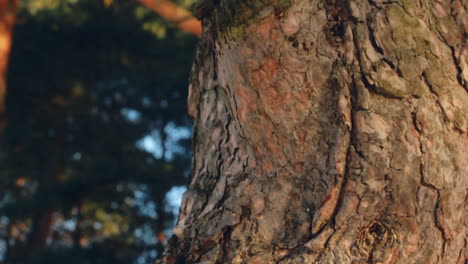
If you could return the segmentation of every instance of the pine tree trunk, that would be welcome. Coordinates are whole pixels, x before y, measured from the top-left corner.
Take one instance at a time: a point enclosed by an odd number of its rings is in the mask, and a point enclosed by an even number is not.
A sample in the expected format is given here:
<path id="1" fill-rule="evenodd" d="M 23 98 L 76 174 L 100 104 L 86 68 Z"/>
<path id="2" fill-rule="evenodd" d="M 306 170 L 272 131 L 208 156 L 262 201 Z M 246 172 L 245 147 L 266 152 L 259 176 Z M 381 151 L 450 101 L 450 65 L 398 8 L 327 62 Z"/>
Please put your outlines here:
<path id="1" fill-rule="evenodd" d="M 466 263 L 467 251 L 468 124 L 467 3 L 460 0 L 420 1 L 342 0 L 260 0 L 245 6 L 243 1 L 226 0 L 201 3 L 197 10 L 205 25 L 192 75 L 188 107 L 195 120 L 193 167 L 189 189 L 185 195 L 178 224 L 160 263 L 460 263 Z"/>
<path id="2" fill-rule="evenodd" d="M 12 39 L 12 34 L 13 28 L 16 18 L 16 11 L 18 3 L 18 0 L 0 0 L 0 138 L 2 138 L 4 129 L 6 125 L 5 103 L 6 87 L 6 79 L 8 62 L 11 49 Z"/>

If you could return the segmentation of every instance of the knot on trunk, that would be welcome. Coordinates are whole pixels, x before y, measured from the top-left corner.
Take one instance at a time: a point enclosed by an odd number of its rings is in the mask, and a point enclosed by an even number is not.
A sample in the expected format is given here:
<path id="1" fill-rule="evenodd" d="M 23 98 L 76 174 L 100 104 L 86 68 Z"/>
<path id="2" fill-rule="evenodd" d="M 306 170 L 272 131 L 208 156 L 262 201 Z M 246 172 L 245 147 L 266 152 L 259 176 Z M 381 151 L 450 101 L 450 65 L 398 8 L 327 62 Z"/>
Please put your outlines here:
<path id="1" fill-rule="evenodd" d="M 390 224 L 383 221 L 373 221 L 360 230 L 352 247 L 351 248 L 351 254 L 363 261 L 362 263 L 378 263 L 385 259 L 388 254 L 391 253 L 393 248 L 395 244 L 396 238 L 395 232 Z"/>

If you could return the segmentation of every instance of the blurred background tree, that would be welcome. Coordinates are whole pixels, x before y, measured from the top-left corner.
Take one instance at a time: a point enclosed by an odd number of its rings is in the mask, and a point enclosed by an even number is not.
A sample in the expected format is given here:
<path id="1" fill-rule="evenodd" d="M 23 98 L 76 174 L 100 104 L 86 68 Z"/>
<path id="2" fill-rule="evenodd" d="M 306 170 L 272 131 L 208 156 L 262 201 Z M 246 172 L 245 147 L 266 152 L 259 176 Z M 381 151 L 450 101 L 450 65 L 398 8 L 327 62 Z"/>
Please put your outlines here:
<path id="1" fill-rule="evenodd" d="M 186 184 L 190 161 L 189 143 L 191 122 L 186 113 L 186 93 L 196 37 L 178 30 L 151 10 L 132 0 L 21 0 L 18 12 L 8 73 L 6 109 L 8 122 L 3 136 L 0 172 L 0 263 L 17 264 L 90 263 L 153 263 L 166 241 L 167 233 L 175 222 L 174 193 Z M 191 1 L 179 1 L 177 5 L 188 6 Z"/>

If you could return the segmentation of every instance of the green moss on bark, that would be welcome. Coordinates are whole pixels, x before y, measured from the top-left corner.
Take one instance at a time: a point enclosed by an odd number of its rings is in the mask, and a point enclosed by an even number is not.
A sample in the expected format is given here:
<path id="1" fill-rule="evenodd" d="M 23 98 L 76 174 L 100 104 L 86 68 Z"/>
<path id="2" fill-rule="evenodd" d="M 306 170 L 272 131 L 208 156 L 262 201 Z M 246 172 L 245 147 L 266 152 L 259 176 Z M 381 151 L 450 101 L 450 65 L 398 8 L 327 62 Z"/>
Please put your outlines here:
<path id="1" fill-rule="evenodd" d="M 220 0 L 216 1 L 210 0 L 201 0 L 195 8 L 195 15 L 200 19 L 208 19 L 211 23 L 213 32 L 215 30 L 217 37 L 224 37 L 228 39 L 238 39 L 245 36 L 245 31 L 248 26 L 274 13 L 279 15 L 283 13 L 291 6 L 292 0 Z"/>

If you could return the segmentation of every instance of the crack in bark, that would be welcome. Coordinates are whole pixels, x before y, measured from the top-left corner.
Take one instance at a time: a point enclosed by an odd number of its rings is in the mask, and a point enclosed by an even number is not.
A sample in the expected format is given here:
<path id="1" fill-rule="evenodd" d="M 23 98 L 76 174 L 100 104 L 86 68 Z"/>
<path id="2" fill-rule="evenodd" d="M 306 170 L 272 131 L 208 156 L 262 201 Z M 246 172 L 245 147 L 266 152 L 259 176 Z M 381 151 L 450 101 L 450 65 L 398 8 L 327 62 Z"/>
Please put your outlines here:
<path id="1" fill-rule="evenodd" d="M 428 77 L 426 72 L 423 72 L 422 75 L 423 79 L 428 87 L 430 92 L 436 97 L 435 102 L 441 113 L 445 122 L 449 124 L 452 123 L 446 112 L 439 99 L 439 93 L 436 92 L 433 86 Z M 458 129 L 455 124 L 453 128 Z"/>
<path id="2" fill-rule="evenodd" d="M 369 39 L 371 44 L 376 51 L 382 55 L 384 55 L 384 51 L 378 44 L 375 38 L 374 31 L 374 30 L 371 25 L 371 19 L 369 16 L 367 19 L 367 26 L 369 35 Z"/>
<path id="3" fill-rule="evenodd" d="M 468 83 L 463 78 L 463 70 L 460 65 L 460 62 L 456 56 L 456 52 L 454 46 L 448 43 L 448 42 L 440 31 L 436 28 L 437 35 L 439 39 L 440 40 L 449 48 L 451 52 L 451 56 L 455 67 L 457 71 L 457 73 L 456 78 L 459 84 L 467 91 L 468 91 Z M 455 17 L 455 15 L 453 9 L 453 1 L 451 1 L 450 8 L 451 8 L 450 12 L 451 18 Z M 466 32 L 462 32 L 462 33 L 466 40 L 467 33 Z M 438 17 L 434 18 L 438 20 Z"/>
<path id="4" fill-rule="evenodd" d="M 468 92 L 468 84 L 463 78 L 463 71 L 460 65 L 460 63 L 455 53 L 455 48 L 451 46 L 450 45 L 451 52 L 455 67 L 457 70 L 457 80 L 462 87 L 464 87 L 467 92 Z"/>
<path id="5" fill-rule="evenodd" d="M 437 193 L 437 197 L 433 215 L 434 226 L 438 229 L 442 237 L 441 258 L 445 255 L 445 249 L 447 241 L 447 236 L 445 231 L 443 227 L 438 219 L 438 215 L 437 211 L 440 210 L 440 200 L 441 194 L 439 189 L 432 184 L 426 181 L 424 175 L 424 167 L 423 158 L 425 153 L 423 145 L 421 138 L 423 135 L 423 131 L 420 129 L 415 112 L 412 112 L 412 116 L 413 124 L 416 130 L 419 134 L 418 140 L 420 144 L 420 150 L 421 154 L 420 163 L 420 185 L 429 188 Z"/>
<path id="6" fill-rule="evenodd" d="M 443 257 L 445 254 L 446 243 L 448 242 L 448 238 L 445 231 L 443 227 L 438 219 L 438 215 L 437 211 L 440 210 L 440 199 L 441 195 L 440 190 L 433 185 L 425 181 L 423 169 L 425 164 L 421 163 L 420 168 L 421 179 L 420 184 L 425 187 L 429 188 L 437 193 L 437 197 L 435 206 L 433 216 L 434 225 L 436 228 L 440 233 L 442 237 L 441 257 Z"/>
<path id="7" fill-rule="evenodd" d="M 362 159 L 368 162 L 364 154 L 359 148 L 358 146 L 357 133 L 355 129 L 355 113 L 362 111 L 371 111 L 373 110 L 362 109 L 359 107 L 357 102 L 358 98 L 358 90 L 357 92 L 358 87 L 356 83 L 356 79 L 354 75 L 352 77 L 351 89 L 350 90 L 351 98 L 350 103 L 351 101 L 351 122 L 350 141 L 354 148 L 354 152 L 359 155 Z"/>
<path id="8" fill-rule="evenodd" d="M 334 230 L 327 239 L 324 244 L 323 248 L 318 255 L 316 259 L 320 260 L 325 252 L 331 239 L 336 233 L 336 217 L 338 213 L 342 206 L 343 200 L 346 193 L 346 188 L 348 180 L 350 176 L 351 151 L 354 150 L 356 153 L 356 146 L 354 134 L 355 134 L 355 124 L 353 118 L 355 109 L 357 108 L 356 103 L 349 99 L 350 107 L 349 109 L 351 118 L 351 131 L 348 132 L 348 137 L 349 146 L 348 144 L 345 160 L 346 160 L 345 167 L 345 171 L 342 177 L 341 184 L 337 200 L 333 213 L 328 222 L 321 227 L 316 234 L 313 234 L 313 238 L 316 237 L 323 232 L 326 227 L 328 226 Z M 349 86 L 348 84 L 350 94 L 357 95 L 354 81 Z M 358 98 L 353 96 L 350 98 Z"/>
<path id="9" fill-rule="evenodd" d="M 358 57 L 358 62 L 360 70 L 360 77 L 364 85 L 370 92 L 388 99 L 401 99 L 400 97 L 389 94 L 383 93 L 378 91 L 376 85 L 370 83 L 368 79 L 367 80 L 368 73 L 364 69 L 364 61 L 363 63 L 364 58 L 362 57 L 364 57 L 361 53 L 361 46 L 358 42 L 358 38 L 357 36 L 359 35 L 356 28 L 356 24 L 352 26 L 353 41 L 356 52 L 355 52 L 357 59 Z M 374 48 L 375 49 L 374 44 L 371 39 L 370 41 L 371 43 Z M 384 61 L 389 61 L 389 59 L 384 57 Z M 377 50 L 376 51 L 382 54 L 383 56 L 383 51 L 382 49 L 382 53 Z M 398 76 L 402 74 L 397 71 Z M 390 66 L 395 64 L 392 63 L 391 62 Z M 372 34 L 369 34 L 370 39 Z M 375 38 L 374 41 L 375 43 Z"/>
<path id="10" fill-rule="evenodd" d="M 229 263 L 228 258 L 228 251 L 230 247 L 229 246 L 231 238 L 232 230 L 233 232 L 233 227 L 230 226 L 229 225 L 223 233 L 222 253 L 221 262 L 217 261 L 217 264 L 220 264 Z"/>
<path id="11" fill-rule="evenodd" d="M 327 239 L 324 244 L 321 251 L 319 253 L 316 259 L 316 260 L 320 260 L 323 257 L 327 250 L 329 250 L 329 244 L 331 240 L 331 238 L 335 235 L 337 230 L 332 227 L 333 231 Z"/>
<path id="12" fill-rule="evenodd" d="M 422 75 L 423 79 L 427 85 L 429 89 L 430 93 L 431 93 L 437 97 L 438 99 L 439 95 L 435 90 L 427 75 L 428 74 L 424 71 L 423 73 L 422 71 Z"/>
<path id="13" fill-rule="evenodd" d="M 464 245 L 462 249 L 460 249 L 458 257 L 457 263 L 462 263 L 462 258 L 464 258 L 464 256 L 463 256 L 465 252 L 464 248 L 465 249 L 466 249 L 468 245 L 468 239 L 465 239 Z M 467 260 L 468 259 L 465 259 L 465 263 Z"/>

